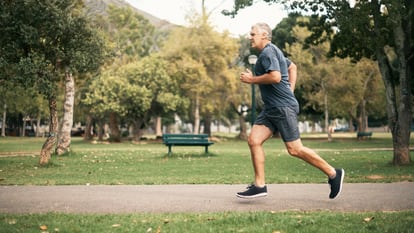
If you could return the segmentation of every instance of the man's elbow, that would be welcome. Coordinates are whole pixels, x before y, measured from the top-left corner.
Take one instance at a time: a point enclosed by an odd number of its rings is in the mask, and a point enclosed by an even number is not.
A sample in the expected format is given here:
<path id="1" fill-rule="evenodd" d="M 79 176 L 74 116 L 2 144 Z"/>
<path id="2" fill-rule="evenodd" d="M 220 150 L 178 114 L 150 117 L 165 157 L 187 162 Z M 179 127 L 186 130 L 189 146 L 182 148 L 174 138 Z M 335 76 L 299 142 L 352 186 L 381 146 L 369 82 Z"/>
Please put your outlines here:
<path id="1" fill-rule="evenodd" d="M 297 67 L 293 62 L 289 65 L 288 70 L 290 72 L 296 72 L 297 71 Z"/>

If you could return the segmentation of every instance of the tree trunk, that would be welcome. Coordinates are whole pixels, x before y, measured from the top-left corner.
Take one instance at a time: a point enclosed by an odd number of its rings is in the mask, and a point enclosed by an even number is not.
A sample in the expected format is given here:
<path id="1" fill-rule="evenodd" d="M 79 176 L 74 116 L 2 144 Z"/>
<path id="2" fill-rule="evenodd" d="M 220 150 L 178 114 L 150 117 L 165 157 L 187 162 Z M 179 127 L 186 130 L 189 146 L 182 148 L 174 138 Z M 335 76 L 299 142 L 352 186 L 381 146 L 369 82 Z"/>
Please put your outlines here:
<path id="1" fill-rule="evenodd" d="M 212 118 L 211 114 L 206 114 L 204 120 L 204 129 L 203 133 L 208 134 L 210 137 L 211 135 L 211 130 Z"/>
<path id="2" fill-rule="evenodd" d="M 360 102 L 359 107 L 359 111 L 358 124 L 357 129 L 358 127 L 358 132 L 366 132 L 367 130 L 367 124 L 366 107 L 366 100 L 364 99 Z"/>
<path id="3" fill-rule="evenodd" d="M 2 123 L 2 127 L 1 136 L 3 137 L 7 136 L 5 134 L 6 124 L 7 108 L 7 104 L 4 104 L 3 113 Z"/>
<path id="4" fill-rule="evenodd" d="M 118 119 L 116 113 L 112 112 L 109 115 L 109 127 L 111 132 L 110 133 L 110 141 L 115 142 L 120 142 L 121 140 L 120 132 L 119 128 Z"/>
<path id="5" fill-rule="evenodd" d="M 247 129 L 244 117 L 242 113 L 240 113 L 239 116 L 239 122 L 240 128 L 240 132 L 238 137 L 243 140 L 246 140 L 247 138 Z"/>
<path id="6" fill-rule="evenodd" d="M 42 136 L 41 133 L 41 129 L 40 131 L 41 125 L 41 117 L 39 113 L 36 120 L 36 130 L 35 134 L 37 138 L 38 137 Z"/>
<path id="7" fill-rule="evenodd" d="M 26 135 L 26 120 L 27 119 L 23 118 L 23 125 L 22 130 L 20 135 L 22 136 L 20 137 L 25 137 Z"/>
<path id="8" fill-rule="evenodd" d="M 63 116 L 62 124 L 60 128 L 59 138 L 58 143 L 56 149 L 56 154 L 61 155 L 70 151 L 71 137 L 71 131 L 73 124 L 73 110 L 74 106 L 75 86 L 74 79 L 72 73 L 68 70 L 66 70 L 65 75 L 65 97 L 63 111 L 64 111 Z"/>
<path id="9" fill-rule="evenodd" d="M 138 142 L 140 141 L 142 136 L 143 136 L 143 124 L 144 120 L 140 119 L 133 121 L 133 141 Z"/>
<path id="10" fill-rule="evenodd" d="M 325 86 L 323 82 L 322 81 L 322 86 L 324 94 L 324 107 L 325 125 L 325 130 L 327 133 L 329 143 L 330 142 L 332 141 L 332 131 L 329 122 L 329 113 L 328 98 L 328 94 Z"/>
<path id="11" fill-rule="evenodd" d="M 40 154 L 40 158 L 39 163 L 41 165 L 45 165 L 49 163 L 53 149 L 54 146 L 56 142 L 56 138 L 57 132 L 58 122 L 56 98 L 55 96 L 50 96 L 49 99 L 50 122 L 49 129 L 49 135 L 46 140 L 42 147 Z"/>
<path id="12" fill-rule="evenodd" d="M 155 134 L 157 138 L 160 137 L 162 137 L 162 118 L 158 116 L 157 118 L 156 116 L 155 127 Z"/>
<path id="13" fill-rule="evenodd" d="M 410 95 L 404 94 L 408 88 L 410 91 L 410 86 L 407 86 L 408 80 L 402 80 L 401 76 L 406 76 L 400 73 L 401 96 L 400 101 L 400 108 L 397 110 L 395 91 L 395 86 L 391 72 L 392 72 L 386 56 L 384 52 L 380 52 L 378 57 L 379 67 L 380 68 L 386 92 L 388 123 L 389 128 L 392 134 L 393 146 L 394 150 L 393 157 L 393 165 L 401 165 L 408 164 L 411 162 L 409 146 L 411 123 L 411 102 Z M 401 73 L 407 73 L 405 71 Z"/>
<path id="14" fill-rule="evenodd" d="M 195 101 L 194 118 L 194 126 L 193 133 L 195 134 L 199 134 L 200 122 L 200 118 L 199 109 L 200 107 L 199 98 L 197 94 Z"/>
<path id="15" fill-rule="evenodd" d="M 103 141 L 104 133 L 104 122 L 103 120 L 99 120 L 97 124 L 98 126 L 96 130 L 97 131 L 98 141 Z"/>
<path id="16" fill-rule="evenodd" d="M 394 128 L 392 131 L 393 137 L 394 150 L 393 165 L 400 165 L 409 164 L 411 161 L 409 143 L 410 145 L 410 139 L 412 119 L 412 100 L 411 102 L 412 94 L 412 84 L 411 84 L 413 77 L 412 68 L 409 64 L 408 58 L 413 60 L 412 47 L 409 49 L 412 44 L 412 35 L 410 30 L 413 30 L 411 25 L 405 24 L 406 30 L 403 29 L 402 14 L 398 14 L 395 20 L 399 23 L 394 29 L 394 39 L 396 43 L 395 49 L 398 56 L 397 56 L 399 72 L 399 106 L 397 109 L 398 118 Z"/>
<path id="17" fill-rule="evenodd" d="M 92 132 L 93 119 L 91 115 L 89 113 L 86 118 L 86 120 L 85 131 L 83 140 L 85 141 L 89 141 L 93 139 L 93 130 Z"/>
<path id="18" fill-rule="evenodd" d="M 394 29 L 395 53 L 396 51 L 398 62 L 399 80 L 400 90 L 399 107 L 397 107 L 395 77 L 393 77 L 392 68 L 387 56 L 383 47 L 380 47 L 375 51 L 386 92 L 386 100 L 389 128 L 392 134 L 394 151 L 393 160 L 393 165 L 402 165 L 411 163 L 409 146 L 410 136 L 412 107 L 411 106 L 411 91 L 412 69 L 407 64 L 412 57 L 410 46 L 412 46 L 411 37 L 412 24 L 406 22 L 405 26 L 407 34 L 405 33 L 402 23 L 401 14 L 398 13 L 393 15 L 395 24 Z M 381 37 L 382 30 L 379 1 L 373 1 L 374 9 L 374 25 L 375 33 L 379 39 Z M 409 11 L 413 11 L 408 6 Z"/>

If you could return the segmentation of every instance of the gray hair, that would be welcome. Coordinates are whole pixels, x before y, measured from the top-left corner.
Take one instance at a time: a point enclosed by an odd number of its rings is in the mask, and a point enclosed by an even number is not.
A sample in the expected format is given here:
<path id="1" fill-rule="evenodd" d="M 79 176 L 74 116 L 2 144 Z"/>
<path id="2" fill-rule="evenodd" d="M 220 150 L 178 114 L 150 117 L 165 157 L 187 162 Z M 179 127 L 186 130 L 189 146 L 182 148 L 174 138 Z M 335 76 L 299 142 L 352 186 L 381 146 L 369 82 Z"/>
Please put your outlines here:
<path id="1" fill-rule="evenodd" d="M 272 31 L 270 27 L 267 23 L 257 23 L 252 26 L 252 29 L 258 29 L 259 32 L 262 33 L 264 32 L 269 40 L 271 40 L 272 36 Z"/>

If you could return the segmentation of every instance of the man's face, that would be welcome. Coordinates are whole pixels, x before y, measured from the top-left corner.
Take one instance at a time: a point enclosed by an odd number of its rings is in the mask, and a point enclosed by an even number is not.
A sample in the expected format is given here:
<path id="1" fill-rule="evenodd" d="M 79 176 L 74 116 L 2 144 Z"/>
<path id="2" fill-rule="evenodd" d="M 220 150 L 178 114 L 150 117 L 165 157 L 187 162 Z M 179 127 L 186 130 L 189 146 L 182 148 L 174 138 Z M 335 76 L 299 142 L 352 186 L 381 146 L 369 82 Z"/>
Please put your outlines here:
<path id="1" fill-rule="evenodd" d="M 250 32 L 249 38 L 251 43 L 251 47 L 257 49 L 262 49 L 262 45 L 263 37 L 264 37 L 263 33 L 259 33 L 259 30 L 255 29 L 257 28 L 252 28 Z"/>

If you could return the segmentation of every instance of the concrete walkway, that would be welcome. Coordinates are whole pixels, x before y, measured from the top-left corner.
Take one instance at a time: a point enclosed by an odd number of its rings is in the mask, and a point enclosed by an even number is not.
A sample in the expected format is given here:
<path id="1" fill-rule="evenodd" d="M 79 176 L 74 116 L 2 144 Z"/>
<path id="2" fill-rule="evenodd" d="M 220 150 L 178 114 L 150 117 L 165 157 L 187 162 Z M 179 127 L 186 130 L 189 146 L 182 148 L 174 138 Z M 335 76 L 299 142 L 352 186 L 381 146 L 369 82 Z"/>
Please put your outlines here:
<path id="1" fill-rule="evenodd" d="M 43 213 L 50 212 L 73 213 L 161 213 L 184 212 L 190 213 L 240 211 L 317 211 L 321 210 L 338 211 L 391 211 L 414 210 L 414 182 L 403 182 L 402 183 L 354 184 L 344 184 L 343 190 L 340 196 L 333 201 L 328 198 L 329 188 L 328 184 L 272 184 L 268 185 L 269 196 L 251 200 L 246 200 L 235 197 L 235 193 L 244 190 L 246 186 L 242 185 L 134 185 L 100 186 L 0 186 L 0 213 Z"/>

